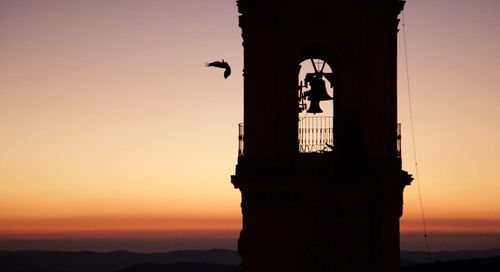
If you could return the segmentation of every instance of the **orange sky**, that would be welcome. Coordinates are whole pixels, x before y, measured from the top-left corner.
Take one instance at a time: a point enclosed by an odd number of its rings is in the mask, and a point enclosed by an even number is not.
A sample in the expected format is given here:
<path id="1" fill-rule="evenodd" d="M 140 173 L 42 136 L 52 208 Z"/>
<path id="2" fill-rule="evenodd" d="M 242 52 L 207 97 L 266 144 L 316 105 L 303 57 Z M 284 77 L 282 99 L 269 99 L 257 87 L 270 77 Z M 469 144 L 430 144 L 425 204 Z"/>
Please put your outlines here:
<path id="1" fill-rule="evenodd" d="M 229 241 L 226 245 L 235 247 L 240 224 L 239 192 L 231 187 L 229 177 L 234 171 L 237 153 L 237 124 L 242 121 L 242 50 L 235 3 L 231 0 L 108 1 L 88 0 L 3 0 L 0 4 L 0 151 L 0 239 L 129 239 L 171 237 L 221 237 Z M 431 238 L 434 233 L 491 233 L 489 245 L 462 244 L 470 248 L 500 246 L 500 181 L 495 170 L 500 164 L 500 34 L 500 3 L 496 0 L 416 0 L 408 2 L 405 9 L 417 152 L 423 200 Z M 415 174 L 410 130 L 406 78 L 402 50 L 400 45 L 399 118 L 403 126 L 403 168 Z M 402 219 L 402 232 L 412 234 L 422 230 L 416 183 L 405 191 L 405 213 Z M 233 68 L 233 75 L 225 81 L 219 71 L 204 67 L 206 62 L 222 58 L 230 62 Z M 423 248 L 423 242 L 418 240 L 402 244 L 410 248 Z M 441 239 L 431 240 L 431 248 L 446 248 Z"/>

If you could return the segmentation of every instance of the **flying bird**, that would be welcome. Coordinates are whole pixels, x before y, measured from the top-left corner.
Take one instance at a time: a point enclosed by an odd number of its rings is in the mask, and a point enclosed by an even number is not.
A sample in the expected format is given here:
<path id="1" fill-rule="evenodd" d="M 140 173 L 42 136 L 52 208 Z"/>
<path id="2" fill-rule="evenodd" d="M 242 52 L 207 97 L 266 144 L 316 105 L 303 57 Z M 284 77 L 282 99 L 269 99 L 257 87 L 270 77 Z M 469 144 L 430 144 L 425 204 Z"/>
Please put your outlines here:
<path id="1" fill-rule="evenodd" d="M 214 67 L 221 68 L 225 69 L 224 74 L 224 78 L 226 78 L 227 79 L 231 73 L 231 69 L 228 63 L 224 61 L 224 59 L 223 58 L 221 63 L 221 61 L 215 61 L 207 64 L 207 67 Z"/>

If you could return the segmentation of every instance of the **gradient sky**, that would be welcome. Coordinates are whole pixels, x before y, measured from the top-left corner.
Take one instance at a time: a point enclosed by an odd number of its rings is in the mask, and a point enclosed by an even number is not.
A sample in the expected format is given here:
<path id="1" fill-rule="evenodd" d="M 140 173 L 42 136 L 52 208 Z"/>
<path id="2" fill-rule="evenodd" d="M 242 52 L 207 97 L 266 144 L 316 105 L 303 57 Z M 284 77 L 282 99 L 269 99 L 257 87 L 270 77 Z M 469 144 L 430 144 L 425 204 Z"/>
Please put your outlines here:
<path id="1" fill-rule="evenodd" d="M 229 176 L 234 173 L 237 154 L 237 124 L 242 121 L 242 49 L 235 0 L 108 0 L 0 0 L 0 248 L 71 249 L 161 251 L 179 248 L 235 247 L 240 225 L 239 192 L 231 187 Z M 405 13 L 416 142 L 421 186 L 432 249 L 486 248 L 500 245 L 500 179 L 496 170 L 500 160 L 500 0 L 414 0 L 407 3 Z M 422 227 L 416 181 L 405 192 L 405 213 L 402 219 L 402 248 L 423 250 Z M 402 41 L 399 52 L 399 118 L 403 126 L 403 168 L 415 174 Z M 205 63 L 223 58 L 231 63 L 233 75 L 225 81 L 221 71 L 204 67 Z"/>

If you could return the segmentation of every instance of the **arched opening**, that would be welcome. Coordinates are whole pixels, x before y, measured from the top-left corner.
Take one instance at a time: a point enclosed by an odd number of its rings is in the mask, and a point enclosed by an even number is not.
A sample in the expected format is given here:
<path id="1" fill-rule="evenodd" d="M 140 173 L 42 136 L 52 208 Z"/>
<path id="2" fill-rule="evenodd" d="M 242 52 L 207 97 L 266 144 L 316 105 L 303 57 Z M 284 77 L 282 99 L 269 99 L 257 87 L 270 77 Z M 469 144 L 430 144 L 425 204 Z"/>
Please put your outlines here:
<path id="1" fill-rule="evenodd" d="M 318 152 L 332 152 L 334 148 L 333 137 L 334 92 L 334 72 L 325 60 L 321 59 L 312 58 L 302 61 L 300 65 L 298 93 L 298 138 L 299 152 L 303 153 Z"/>

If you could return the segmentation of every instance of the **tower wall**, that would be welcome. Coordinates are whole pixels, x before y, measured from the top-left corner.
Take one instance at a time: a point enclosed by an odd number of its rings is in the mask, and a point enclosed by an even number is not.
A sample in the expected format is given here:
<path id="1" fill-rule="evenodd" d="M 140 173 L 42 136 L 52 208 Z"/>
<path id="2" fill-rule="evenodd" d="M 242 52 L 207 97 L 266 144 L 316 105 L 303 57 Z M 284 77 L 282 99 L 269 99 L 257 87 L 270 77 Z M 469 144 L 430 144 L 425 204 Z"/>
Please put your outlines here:
<path id="1" fill-rule="evenodd" d="M 244 272 L 287 271 L 399 271 L 399 218 L 402 213 L 402 196 L 404 187 L 411 182 L 411 176 L 402 170 L 396 147 L 397 107 L 396 71 L 398 15 L 405 2 L 394 0 L 367 1 L 316 0 L 301 1 L 239 0 L 238 4 L 244 49 L 244 97 L 245 153 L 240 156 L 232 182 L 242 193 L 243 227 L 238 246 Z M 300 153 L 298 149 L 297 128 L 297 96 L 299 64 L 309 58 L 322 58 L 332 67 L 334 76 L 334 128 L 335 146 L 331 152 L 315 153 Z"/>

